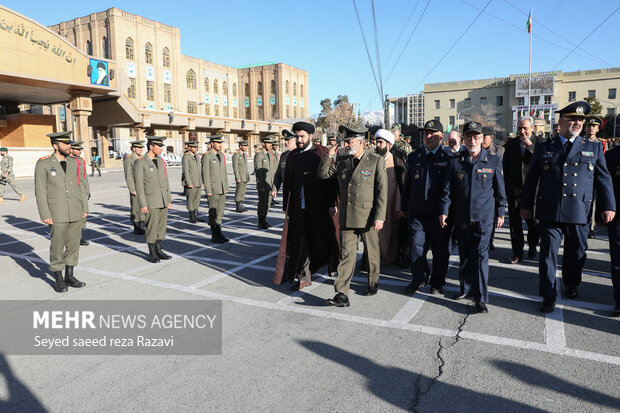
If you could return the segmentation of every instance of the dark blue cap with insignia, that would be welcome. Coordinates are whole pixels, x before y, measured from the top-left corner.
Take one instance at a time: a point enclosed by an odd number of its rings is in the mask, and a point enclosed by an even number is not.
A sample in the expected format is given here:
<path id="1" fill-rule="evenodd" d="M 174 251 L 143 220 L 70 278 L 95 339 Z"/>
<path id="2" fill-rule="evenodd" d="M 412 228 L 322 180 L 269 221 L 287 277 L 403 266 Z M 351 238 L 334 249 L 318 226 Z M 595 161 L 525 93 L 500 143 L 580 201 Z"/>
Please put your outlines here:
<path id="1" fill-rule="evenodd" d="M 596 116 L 589 116 L 586 118 L 585 125 L 591 124 L 589 125 L 596 125 L 601 126 L 602 124 L 603 123 L 601 118 Z"/>
<path id="2" fill-rule="evenodd" d="M 428 120 L 424 125 L 424 127 L 419 129 L 419 130 L 436 132 L 443 132 L 444 130 L 443 126 L 440 121 L 436 120 Z"/>
<path id="3" fill-rule="evenodd" d="M 340 140 L 347 140 L 355 138 L 365 138 L 368 131 L 368 128 L 356 128 L 344 126 L 345 125 L 340 125 L 338 129 L 339 133 L 343 135 Z"/>
<path id="4" fill-rule="evenodd" d="M 293 133 L 286 129 L 285 128 L 282 132 L 282 136 L 283 136 L 285 140 L 287 140 L 291 138 L 295 138 L 295 135 Z"/>
<path id="5" fill-rule="evenodd" d="M 59 132 L 47 134 L 46 136 L 49 137 L 52 142 L 61 142 L 69 144 L 71 143 L 71 136 L 73 135 L 73 131 L 66 131 L 62 132 Z"/>
<path id="6" fill-rule="evenodd" d="M 463 135 L 465 135 L 470 132 L 473 132 L 477 134 L 482 134 L 483 132 L 483 128 L 481 123 L 473 121 L 469 121 L 471 122 L 466 122 L 464 125 L 463 131 Z"/>
<path id="7" fill-rule="evenodd" d="M 585 101 L 578 101 L 572 103 L 561 109 L 554 112 L 560 114 L 560 117 L 569 116 L 580 116 L 584 117 L 590 113 L 591 107 L 589 103 Z"/>
<path id="8" fill-rule="evenodd" d="M 155 144 L 159 146 L 163 146 L 164 145 L 163 141 L 167 138 L 166 137 L 160 136 L 146 136 L 148 144 Z"/>
<path id="9" fill-rule="evenodd" d="M 209 138 L 209 142 L 212 143 L 222 143 L 223 141 L 223 135 L 219 134 L 217 135 L 211 135 Z"/>

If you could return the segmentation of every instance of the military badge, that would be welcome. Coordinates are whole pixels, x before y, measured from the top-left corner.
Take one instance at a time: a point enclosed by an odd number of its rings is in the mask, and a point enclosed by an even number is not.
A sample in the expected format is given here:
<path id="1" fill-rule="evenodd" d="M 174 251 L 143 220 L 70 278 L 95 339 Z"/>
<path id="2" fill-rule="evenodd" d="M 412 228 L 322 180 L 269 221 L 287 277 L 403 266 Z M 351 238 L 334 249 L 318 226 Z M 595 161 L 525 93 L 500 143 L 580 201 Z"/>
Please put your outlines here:
<path id="1" fill-rule="evenodd" d="M 584 108 L 582 106 L 578 106 L 576 109 L 576 113 L 581 114 L 585 113 L 584 112 Z"/>
<path id="2" fill-rule="evenodd" d="M 459 171 L 457 175 L 458 179 L 462 181 L 464 178 L 464 173 L 463 171 Z"/>
<path id="3" fill-rule="evenodd" d="M 583 156 L 592 157 L 594 156 L 594 153 L 593 152 L 585 151 L 581 151 L 581 155 Z"/>
<path id="4" fill-rule="evenodd" d="M 56 170 L 55 168 L 51 168 L 50 171 L 51 176 L 56 176 Z"/>
<path id="5" fill-rule="evenodd" d="M 543 168 L 543 170 L 548 171 L 550 168 L 551 167 L 547 164 L 545 164 Z"/>
<path id="6" fill-rule="evenodd" d="M 593 171 L 594 169 L 594 165 L 592 163 L 588 163 L 588 169 L 589 171 Z"/>
<path id="7" fill-rule="evenodd" d="M 367 178 L 371 176 L 372 175 L 372 171 L 368 170 L 367 171 L 366 169 L 361 171 L 361 175 L 365 178 Z"/>
<path id="8" fill-rule="evenodd" d="M 419 178 L 420 180 L 420 175 L 421 174 L 417 173 L 414 175 L 414 179 L 418 180 Z"/>
<path id="9" fill-rule="evenodd" d="M 476 123 L 475 122 L 471 122 L 469 125 L 470 128 L 473 129 L 476 127 Z"/>

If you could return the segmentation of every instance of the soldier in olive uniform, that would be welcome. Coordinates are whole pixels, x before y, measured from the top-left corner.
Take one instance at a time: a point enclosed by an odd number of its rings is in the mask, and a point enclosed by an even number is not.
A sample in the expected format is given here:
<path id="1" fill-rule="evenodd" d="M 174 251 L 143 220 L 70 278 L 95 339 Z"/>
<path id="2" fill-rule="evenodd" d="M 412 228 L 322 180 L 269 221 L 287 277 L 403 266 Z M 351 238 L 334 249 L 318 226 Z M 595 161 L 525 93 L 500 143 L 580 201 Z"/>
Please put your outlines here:
<path id="1" fill-rule="evenodd" d="M 391 132 L 395 135 L 395 141 L 391 151 L 394 155 L 401 159 L 404 163 L 406 168 L 408 167 L 407 162 L 408 156 L 413 150 L 411 146 L 406 142 L 404 138 L 401 134 L 401 125 L 397 123 L 393 123 L 391 128 Z"/>
<path id="2" fill-rule="evenodd" d="M 24 202 L 26 199 L 26 197 L 15 184 L 14 180 L 13 167 L 13 159 L 8 153 L 8 148 L 4 147 L 0 149 L 0 154 L 2 158 L 0 162 L 0 204 L 2 204 L 6 185 L 10 185 L 13 190 L 20 196 L 19 202 Z"/>
<path id="3" fill-rule="evenodd" d="M 71 142 L 71 155 L 77 160 L 78 164 L 78 174 L 83 182 L 85 186 L 85 190 L 84 194 L 86 203 L 90 198 L 90 189 L 88 180 L 87 175 L 86 162 L 81 156 L 83 148 L 82 142 Z M 80 244 L 82 246 L 87 246 L 90 244 L 84 239 L 83 232 L 86 225 L 86 218 L 82 218 L 82 226 Z"/>
<path id="4" fill-rule="evenodd" d="M 341 249 L 338 276 L 334 283 L 336 294 L 334 298 L 326 300 L 329 304 L 341 307 L 349 306 L 348 296 L 350 283 L 354 273 L 358 239 L 361 235 L 369 259 L 368 288 L 365 295 L 375 295 L 378 290 L 380 265 L 379 232 L 382 228 L 386 217 L 388 191 L 387 174 L 384 157 L 370 152 L 364 146 L 364 139 L 367 129 L 352 129 L 340 125 L 339 131 L 345 134 L 345 155 L 335 158 L 338 147 L 333 145 L 321 161 L 318 172 L 319 178 L 326 179 L 336 175 L 340 185 L 340 231 Z"/>
<path id="5" fill-rule="evenodd" d="M 182 167 L 184 178 L 184 182 L 187 204 L 187 208 L 189 212 L 189 223 L 204 222 L 204 220 L 198 217 L 197 213 L 200 203 L 200 199 L 202 183 L 202 177 L 198 157 L 196 154 L 198 147 L 198 142 L 194 141 L 188 141 L 186 144 L 188 148 L 182 158 Z"/>
<path id="6" fill-rule="evenodd" d="M 267 213 L 273 197 L 276 195 L 275 187 L 273 183 L 275 171 L 277 167 L 276 161 L 272 151 L 272 136 L 268 136 L 262 140 L 263 145 L 263 149 L 257 152 L 254 158 L 254 171 L 256 176 L 256 180 L 259 199 L 257 211 L 258 219 L 258 228 L 262 229 L 266 229 L 271 226 L 266 220 Z"/>
<path id="7" fill-rule="evenodd" d="M 282 132 L 286 150 L 279 156 L 278 162 L 278 166 L 275 172 L 274 177 L 274 184 L 276 193 L 278 192 L 283 183 L 285 174 L 286 162 L 288 155 L 297 147 L 296 142 L 295 135 L 291 132 L 285 129 Z"/>
<path id="8" fill-rule="evenodd" d="M 131 144 L 132 153 L 126 156 L 123 161 L 123 165 L 126 182 L 130 195 L 130 218 L 134 227 L 134 234 L 140 235 L 144 235 L 146 230 L 145 217 L 140 208 L 137 198 L 136 186 L 134 176 L 134 163 L 141 157 L 144 146 L 143 141 L 133 141 Z"/>
<path id="9" fill-rule="evenodd" d="M 88 205 L 86 201 L 86 188 L 83 180 L 78 173 L 78 164 L 75 158 L 71 157 L 71 131 L 48 134 L 55 152 L 39 159 L 35 167 L 35 192 L 38 210 L 41 220 L 50 227 L 50 269 L 54 275 L 56 292 L 67 292 L 67 285 L 76 288 L 84 287 L 85 283 L 76 279 L 73 274 L 74 266 L 78 265 L 79 253 L 79 246 L 82 222 L 88 213 Z M 62 271 L 64 267 L 65 275 L 63 280 Z"/>
<path id="10" fill-rule="evenodd" d="M 248 142 L 244 140 L 239 142 L 239 150 L 236 151 L 232 157 L 233 169 L 235 177 L 236 187 L 235 194 L 236 212 L 242 213 L 246 211 L 243 205 L 248 182 L 250 181 L 250 177 L 248 169 L 247 153 L 248 147 Z"/>
<path id="11" fill-rule="evenodd" d="M 147 143 L 148 153 L 134 162 L 134 175 L 137 198 L 141 213 L 145 214 L 146 224 L 145 238 L 149 249 L 148 260 L 153 263 L 158 263 L 162 259 L 167 260 L 173 258 L 162 251 L 161 242 L 165 237 L 167 224 L 168 210 L 172 205 L 172 198 L 170 189 L 166 163 L 160 156 L 163 149 L 165 137 L 149 136 Z"/>
<path id="12" fill-rule="evenodd" d="M 221 227 L 225 208 L 226 194 L 229 189 L 226 167 L 226 160 L 224 154 L 221 152 L 223 135 L 212 135 L 210 138 L 210 150 L 205 153 L 202 157 L 202 177 L 206 194 L 208 199 L 209 211 L 209 224 L 211 228 L 212 242 L 217 243 L 224 243 L 230 241 L 222 233 Z"/>

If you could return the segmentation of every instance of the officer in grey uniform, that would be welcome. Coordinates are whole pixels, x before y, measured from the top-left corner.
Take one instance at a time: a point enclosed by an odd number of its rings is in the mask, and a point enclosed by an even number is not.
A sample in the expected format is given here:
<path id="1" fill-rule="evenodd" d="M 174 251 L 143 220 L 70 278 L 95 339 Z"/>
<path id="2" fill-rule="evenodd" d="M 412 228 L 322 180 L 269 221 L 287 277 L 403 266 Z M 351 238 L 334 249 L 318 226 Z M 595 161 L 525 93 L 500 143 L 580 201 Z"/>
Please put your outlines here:
<path id="1" fill-rule="evenodd" d="M 73 131 L 48 134 L 55 153 L 39 159 L 35 166 L 35 192 L 38 210 L 41 220 L 50 227 L 50 269 L 54 275 L 56 292 L 67 292 L 67 285 L 76 288 L 84 287 L 85 283 L 76 279 L 73 274 L 74 266 L 78 265 L 79 253 L 79 246 L 82 224 L 82 220 L 88 215 L 88 205 L 86 201 L 86 188 L 83 180 L 78 173 L 78 161 L 71 156 L 71 141 L 70 137 Z M 65 275 L 64 280 L 62 273 L 64 267 Z"/>
<path id="2" fill-rule="evenodd" d="M 134 176 L 138 203 L 141 211 L 145 215 L 146 225 L 145 237 L 149 250 L 148 260 L 153 263 L 158 263 L 161 259 L 165 260 L 173 258 L 164 253 L 161 245 L 166 233 L 168 211 L 172 204 L 172 198 L 170 189 L 166 163 L 160 156 L 163 150 L 165 137 L 153 136 L 147 136 L 147 154 L 134 162 Z"/>
<path id="3" fill-rule="evenodd" d="M 86 162 L 81 156 L 83 148 L 82 142 L 71 141 L 71 155 L 77 160 L 78 164 L 78 173 L 85 186 L 85 192 L 84 194 L 86 203 L 90 198 L 90 189 L 87 175 L 88 176 L 86 168 Z M 81 237 L 80 242 L 80 246 L 87 246 L 90 244 L 84 239 L 83 232 L 86 225 L 86 218 L 83 218 L 82 223 Z"/>
<path id="4" fill-rule="evenodd" d="M 337 145 L 331 146 L 328 153 L 324 156 L 319 165 L 318 174 L 321 179 L 327 179 L 335 175 L 338 177 L 340 188 L 340 232 L 341 250 L 337 277 L 334 283 L 336 294 L 333 299 L 328 299 L 327 303 L 340 307 L 350 306 L 348 297 L 350 284 L 354 272 L 358 241 L 360 235 L 368 255 L 369 266 L 367 295 L 375 295 L 378 289 L 380 266 L 379 232 L 382 228 L 386 217 L 388 192 L 387 172 L 384 157 L 365 149 L 364 138 L 368 129 L 356 129 L 340 126 L 338 131 L 344 134 L 345 150 L 343 155 L 336 157 Z"/>
<path id="5" fill-rule="evenodd" d="M 273 198 L 276 194 L 275 187 L 273 181 L 277 165 L 275 157 L 272 151 L 273 136 L 268 136 L 262 140 L 263 145 L 263 149 L 256 153 L 254 159 L 254 170 L 255 174 L 259 200 L 257 209 L 258 221 L 258 228 L 263 229 L 268 229 L 271 225 L 266 221 L 266 217 Z"/>
<path id="6" fill-rule="evenodd" d="M 198 147 L 198 141 L 188 141 L 186 144 L 188 148 L 182 158 L 182 169 L 184 177 L 184 183 L 186 196 L 187 206 L 189 213 L 189 223 L 204 222 L 204 220 L 198 217 L 197 212 L 200 204 L 200 200 L 202 184 L 202 177 L 198 157 L 196 154 Z"/>
<path id="7" fill-rule="evenodd" d="M 142 141 L 134 141 L 130 143 L 132 152 L 125 157 L 123 161 L 123 165 L 126 182 L 130 195 L 130 218 L 134 227 L 134 234 L 140 235 L 144 235 L 146 230 L 145 215 L 141 212 L 137 197 L 136 186 L 134 176 L 134 164 L 142 155 L 144 144 Z"/>
<path id="8" fill-rule="evenodd" d="M 221 152 L 223 135 L 212 135 L 210 138 L 210 150 L 203 154 L 202 159 L 202 177 L 206 194 L 208 199 L 209 213 L 209 219 L 208 223 L 211 228 L 212 242 L 217 243 L 224 243 L 230 240 L 223 235 L 221 228 L 225 208 L 226 194 L 229 189 L 226 167 L 226 160 L 224 154 Z"/>
<path id="9" fill-rule="evenodd" d="M 247 186 L 250 180 L 250 176 L 249 174 L 247 157 L 248 143 L 245 139 L 239 142 L 239 149 L 234 153 L 232 158 L 233 170 L 235 177 L 236 186 L 235 195 L 236 210 L 234 211 L 241 213 L 247 211 L 243 206 Z"/>
<path id="10" fill-rule="evenodd" d="M 16 185 L 14 181 L 13 164 L 13 159 L 8 153 L 8 148 L 2 147 L 0 150 L 0 154 L 2 158 L 0 161 L 0 204 L 2 204 L 5 190 L 7 183 L 20 197 L 19 202 L 24 202 L 26 199 L 26 197 L 20 190 Z"/>

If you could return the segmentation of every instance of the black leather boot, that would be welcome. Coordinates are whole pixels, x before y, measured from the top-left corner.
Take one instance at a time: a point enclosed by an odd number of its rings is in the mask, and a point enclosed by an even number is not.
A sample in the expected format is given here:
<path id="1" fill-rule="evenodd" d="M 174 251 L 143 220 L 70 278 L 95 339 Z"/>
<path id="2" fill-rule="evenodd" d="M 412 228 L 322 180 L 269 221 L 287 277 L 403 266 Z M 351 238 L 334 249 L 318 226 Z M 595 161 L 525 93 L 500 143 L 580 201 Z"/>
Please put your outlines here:
<path id="1" fill-rule="evenodd" d="M 244 212 L 242 205 L 242 203 L 240 202 L 236 202 L 236 208 L 235 212 L 241 213 Z"/>
<path id="2" fill-rule="evenodd" d="M 197 222 L 205 222 L 205 220 L 199 217 L 198 214 L 197 210 L 192 211 L 194 212 L 194 217 Z"/>
<path id="3" fill-rule="evenodd" d="M 161 259 L 166 260 L 173 258 L 162 251 L 161 244 L 162 240 L 157 240 L 155 244 L 156 252 L 157 257 Z"/>
<path id="4" fill-rule="evenodd" d="M 142 235 L 143 233 L 140 227 L 134 222 L 133 225 L 134 228 L 133 233 L 137 235 Z"/>
<path id="5" fill-rule="evenodd" d="M 260 216 L 258 217 L 259 221 L 258 224 L 258 228 L 263 229 L 267 229 L 271 227 L 271 225 L 266 221 L 266 217 L 264 216 Z"/>
<path id="6" fill-rule="evenodd" d="M 211 225 L 211 236 L 212 234 L 211 240 L 213 243 L 217 243 L 219 244 L 227 242 L 220 234 L 221 234 L 218 230 L 218 226 L 216 225 Z"/>
<path id="7" fill-rule="evenodd" d="M 63 292 L 67 292 L 68 290 L 67 286 L 63 278 L 62 271 L 55 271 L 53 272 L 55 279 L 55 291 L 59 293 Z"/>
<path id="8" fill-rule="evenodd" d="M 160 261 L 156 251 L 156 244 L 154 243 L 149 243 L 148 245 L 149 251 L 148 260 L 152 263 L 159 263 Z"/>
<path id="9" fill-rule="evenodd" d="M 84 239 L 83 234 L 84 229 L 82 229 L 81 232 L 80 246 L 88 246 L 89 244 L 89 242 Z"/>
<path id="10" fill-rule="evenodd" d="M 146 225 L 145 221 L 139 221 L 138 225 L 142 232 L 142 234 L 145 234 L 146 230 Z"/>
<path id="11" fill-rule="evenodd" d="M 217 226 L 217 230 L 218 234 L 222 240 L 226 241 L 224 242 L 229 242 L 230 240 L 222 233 L 222 229 L 221 225 L 215 225 Z"/>
<path id="12" fill-rule="evenodd" d="M 80 288 L 85 286 L 86 284 L 85 283 L 80 281 L 73 276 L 73 271 L 74 267 L 72 266 L 66 266 L 65 269 L 65 280 L 66 284 L 74 288 Z"/>
<path id="13" fill-rule="evenodd" d="M 194 214 L 194 211 L 189 211 L 189 222 L 191 223 L 195 223 L 197 222 Z"/>

